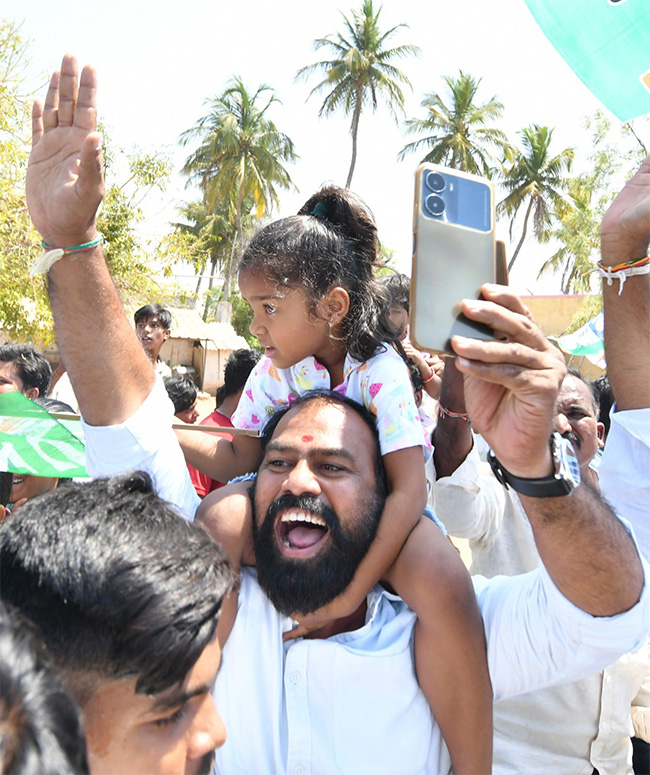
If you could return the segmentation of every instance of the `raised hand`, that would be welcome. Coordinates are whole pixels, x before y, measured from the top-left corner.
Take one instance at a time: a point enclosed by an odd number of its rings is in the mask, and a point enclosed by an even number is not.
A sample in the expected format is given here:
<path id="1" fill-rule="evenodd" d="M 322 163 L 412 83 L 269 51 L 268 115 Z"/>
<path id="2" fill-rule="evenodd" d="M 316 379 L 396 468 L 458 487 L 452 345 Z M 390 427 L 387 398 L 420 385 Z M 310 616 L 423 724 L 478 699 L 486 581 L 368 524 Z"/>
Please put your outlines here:
<path id="1" fill-rule="evenodd" d="M 504 335 L 507 341 L 485 341 L 454 337 L 451 344 L 458 357 L 456 365 L 463 374 L 466 407 L 475 430 L 484 436 L 505 468 L 513 474 L 530 478 L 547 476 L 552 471 L 548 440 L 552 431 L 557 396 L 566 371 L 563 355 L 545 337 L 540 328 L 533 322 L 527 309 L 516 295 L 505 286 L 485 285 L 482 289 L 483 301 L 463 300 L 463 313 L 469 318 L 484 323 Z"/>
<path id="2" fill-rule="evenodd" d="M 95 217 L 104 192 L 101 157 L 101 137 L 96 131 L 96 71 L 90 67 L 84 67 L 79 82 L 76 58 L 67 54 L 62 61 L 61 71 L 53 73 L 44 105 L 38 99 L 34 105 L 32 115 L 32 149 L 29 159 L 26 181 L 27 204 L 32 221 L 49 246 L 68 247 L 90 241 L 96 236 Z"/>
<path id="3" fill-rule="evenodd" d="M 624 187 L 611 204 L 604 217 L 601 226 L 601 251 L 603 264 L 612 266 L 627 261 L 641 258 L 646 255 L 650 241 L 650 156 L 645 159 L 640 168 Z"/>

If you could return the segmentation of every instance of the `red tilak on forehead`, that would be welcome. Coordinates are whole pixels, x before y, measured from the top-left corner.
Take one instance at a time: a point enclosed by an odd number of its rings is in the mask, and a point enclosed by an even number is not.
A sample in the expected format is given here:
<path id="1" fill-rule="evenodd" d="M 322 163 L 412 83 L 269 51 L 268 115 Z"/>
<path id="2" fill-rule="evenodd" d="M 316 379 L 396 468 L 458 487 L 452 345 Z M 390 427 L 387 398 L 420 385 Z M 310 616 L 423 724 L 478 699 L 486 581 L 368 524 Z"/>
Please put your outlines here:
<path id="1" fill-rule="evenodd" d="M 303 435 L 302 437 L 302 441 L 305 442 L 312 442 L 314 437 L 310 435 Z"/>

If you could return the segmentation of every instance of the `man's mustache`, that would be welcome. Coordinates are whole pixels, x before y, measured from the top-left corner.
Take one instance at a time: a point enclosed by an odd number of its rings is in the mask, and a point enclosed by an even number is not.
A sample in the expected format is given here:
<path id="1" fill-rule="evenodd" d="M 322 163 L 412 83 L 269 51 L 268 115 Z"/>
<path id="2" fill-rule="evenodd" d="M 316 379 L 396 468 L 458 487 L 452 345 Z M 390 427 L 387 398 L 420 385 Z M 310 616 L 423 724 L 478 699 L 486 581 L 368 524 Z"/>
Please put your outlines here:
<path id="1" fill-rule="evenodd" d="M 316 497 L 308 495 L 302 495 L 298 496 L 292 493 L 286 493 L 271 504 L 267 511 L 266 518 L 274 521 L 279 514 L 290 509 L 308 512 L 320 517 L 330 529 L 336 529 L 339 525 L 338 519 L 335 512 Z"/>
<path id="2" fill-rule="evenodd" d="M 582 443 L 580 437 L 572 431 L 568 431 L 562 434 L 563 438 L 569 440 L 576 448 L 580 449 Z"/>

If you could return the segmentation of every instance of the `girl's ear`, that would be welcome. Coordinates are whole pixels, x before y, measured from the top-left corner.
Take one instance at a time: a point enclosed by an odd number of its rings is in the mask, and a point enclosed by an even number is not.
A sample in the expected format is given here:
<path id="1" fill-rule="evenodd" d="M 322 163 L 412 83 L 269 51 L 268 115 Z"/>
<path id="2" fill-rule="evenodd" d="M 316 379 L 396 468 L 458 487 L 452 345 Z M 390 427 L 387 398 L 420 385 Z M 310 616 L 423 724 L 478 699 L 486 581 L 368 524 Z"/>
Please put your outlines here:
<path id="1" fill-rule="evenodd" d="M 333 325 L 339 325 L 348 313 L 350 306 L 350 298 L 348 292 L 343 288 L 339 286 L 335 286 L 329 290 L 327 294 L 318 302 L 317 308 L 319 316 L 326 320 Z"/>

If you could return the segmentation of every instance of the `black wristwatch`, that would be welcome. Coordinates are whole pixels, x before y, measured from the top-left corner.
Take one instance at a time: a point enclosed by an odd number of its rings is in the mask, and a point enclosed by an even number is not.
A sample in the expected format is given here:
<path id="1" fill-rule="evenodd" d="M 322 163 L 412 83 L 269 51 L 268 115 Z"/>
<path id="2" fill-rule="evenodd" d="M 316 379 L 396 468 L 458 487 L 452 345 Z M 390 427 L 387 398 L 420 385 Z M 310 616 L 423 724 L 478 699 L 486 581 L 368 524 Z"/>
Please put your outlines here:
<path id="1" fill-rule="evenodd" d="M 524 478 L 516 476 L 507 471 L 499 462 L 491 449 L 488 455 L 488 461 L 498 481 L 506 487 L 510 486 L 517 492 L 530 497 L 544 498 L 570 495 L 580 484 L 581 480 L 580 467 L 572 443 L 557 432 L 552 432 L 550 440 L 550 446 L 554 469 L 554 473 L 548 477 L 536 478 Z"/>

